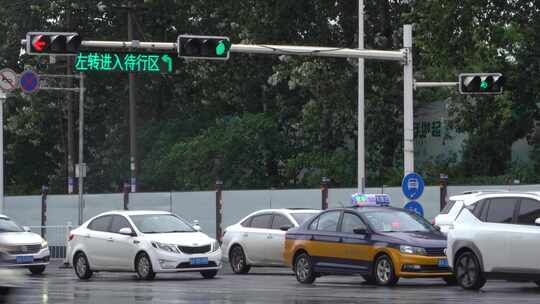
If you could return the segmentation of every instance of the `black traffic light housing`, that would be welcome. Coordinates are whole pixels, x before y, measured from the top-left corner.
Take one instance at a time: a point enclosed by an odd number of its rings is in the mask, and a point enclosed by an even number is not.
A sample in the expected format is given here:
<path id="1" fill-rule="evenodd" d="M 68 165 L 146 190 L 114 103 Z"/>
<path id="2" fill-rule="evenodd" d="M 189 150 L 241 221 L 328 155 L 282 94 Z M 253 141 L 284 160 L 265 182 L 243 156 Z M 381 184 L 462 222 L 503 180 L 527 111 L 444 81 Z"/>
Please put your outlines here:
<path id="1" fill-rule="evenodd" d="M 503 92 L 504 78 L 501 73 L 463 73 L 459 75 L 459 90 L 461 94 L 500 94 Z"/>
<path id="2" fill-rule="evenodd" d="M 26 52 L 30 55 L 48 55 L 55 54 L 76 55 L 79 51 L 82 42 L 82 38 L 78 33 L 72 32 L 28 32 L 26 36 Z"/>
<path id="3" fill-rule="evenodd" d="M 177 49 L 179 57 L 195 59 L 224 60 L 230 59 L 229 56 L 231 45 L 229 38 L 221 36 L 208 36 L 186 35 L 179 35 L 177 39 Z"/>

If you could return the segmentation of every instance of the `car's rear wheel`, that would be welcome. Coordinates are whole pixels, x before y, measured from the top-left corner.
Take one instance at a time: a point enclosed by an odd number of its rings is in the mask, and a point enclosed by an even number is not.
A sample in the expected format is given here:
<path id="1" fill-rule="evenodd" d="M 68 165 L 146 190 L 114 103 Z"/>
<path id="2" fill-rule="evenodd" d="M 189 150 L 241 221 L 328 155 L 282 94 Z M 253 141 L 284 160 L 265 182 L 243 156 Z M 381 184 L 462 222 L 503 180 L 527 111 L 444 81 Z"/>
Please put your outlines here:
<path id="1" fill-rule="evenodd" d="M 230 265 L 233 271 L 237 274 L 244 274 L 248 273 L 251 267 L 248 265 L 246 259 L 245 254 L 243 250 L 239 245 L 234 245 L 236 246 L 233 246 L 229 255 L 229 257 Z"/>
<path id="2" fill-rule="evenodd" d="M 138 254 L 136 259 L 135 266 L 137 274 L 139 279 L 144 280 L 153 280 L 155 277 L 155 273 L 153 270 L 151 262 L 149 257 L 147 253 L 142 252 Z"/>
<path id="3" fill-rule="evenodd" d="M 208 270 L 206 271 L 202 271 L 200 272 L 203 277 L 203 278 L 207 279 L 211 279 L 215 277 L 217 275 L 218 271 L 219 270 Z"/>
<path id="4" fill-rule="evenodd" d="M 472 290 L 477 290 L 481 288 L 485 285 L 486 281 L 479 264 L 478 260 L 476 256 L 473 252 L 467 251 L 458 256 L 456 260 L 456 273 L 457 283 L 465 289 Z"/>
<path id="5" fill-rule="evenodd" d="M 29 267 L 29 271 L 34 275 L 39 275 L 43 273 L 45 271 L 46 267 L 45 265 L 40 265 L 36 266 L 31 266 Z"/>
<path id="6" fill-rule="evenodd" d="M 377 285 L 386 286 L 393 286 L 398 282 L 399 278 L 395 275 L 394 268 L 391 258 L 387 254 L 383 254 L 376 259 L 374 269 L 374 273 L 373 275 L 375 279 Z"/>
<path id="7" fill-rule="evenodd" d="M 536 284 L 540 287 L 540 280 L 536 281 L 533 282 Z"/>
<path id="8" fill-rule="evenodd" d="M 306 253 L 302 253 L 296 257 L 294 267 L 295 272 L 297 280 L 301 283 L 306 284 L 310 284 L 314 282 L 317 276 L 317 275 L 314 271 L 312 262 L 310 256 Z"/>
<path id="9" fill-rule="evenodd" d="M 93 273 L 90 269 L 89 263 L 87 258 L 85 254 L 81 252 L 77 253 L 74 259 L 73 265 L 76 275 L 82 280 L 87 280 L 91 277 Z"/>

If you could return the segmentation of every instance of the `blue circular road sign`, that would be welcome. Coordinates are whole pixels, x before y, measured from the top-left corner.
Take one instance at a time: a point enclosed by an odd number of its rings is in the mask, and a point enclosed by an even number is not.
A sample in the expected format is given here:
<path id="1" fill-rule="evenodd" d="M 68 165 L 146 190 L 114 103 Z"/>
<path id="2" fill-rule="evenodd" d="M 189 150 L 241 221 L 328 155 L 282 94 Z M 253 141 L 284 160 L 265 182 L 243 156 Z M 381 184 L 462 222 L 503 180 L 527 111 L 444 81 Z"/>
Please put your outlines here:
<path id="1" fill-rule="evenodd" d="M 418 214 L 423 217 L 424 213 L 424 211 L 422 205 L 416 201 L 409 201 L 404 207 L 404 209 L 407 209 L 412 211 Z"/>
<path id="2" fill-rule="evenodd" d="M 40 89 L 39 88 L 39 76 L 34 72 L 30 70 L 26 70 L 21 74 L 20 79 L 20 86 L 23 92 L 27 93 L 31 93 L 35 92 Z"/>
<path id="3" fill-rule="evenodd" d="M 424 188 L 424 182 L 421 176 L 413 172 L 408 174 L 403 178 L 402 183 L 402 188 L 404 196 L 411 200 L 415 200 L 419 198 L 423 194 Z"/>

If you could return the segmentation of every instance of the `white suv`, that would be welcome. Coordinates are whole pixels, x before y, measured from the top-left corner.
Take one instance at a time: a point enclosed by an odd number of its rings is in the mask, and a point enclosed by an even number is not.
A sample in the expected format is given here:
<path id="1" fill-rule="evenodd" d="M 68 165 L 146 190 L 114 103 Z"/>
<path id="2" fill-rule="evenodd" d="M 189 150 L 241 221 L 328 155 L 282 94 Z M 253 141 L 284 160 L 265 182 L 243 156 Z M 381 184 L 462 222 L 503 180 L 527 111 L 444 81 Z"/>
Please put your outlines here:
<path id="1" fill-rule="evenodd" d="M 538 256 L 540 249 L 540 192 L 520 193 L 479 193 L 471 194 L 465 198 L 465 207 L 460 209 L 452 225 L 449 226 L 447 255 L 449 263 L 455 274 L 458 282 L 464 289 L 480 289 L 489 278 L 494 278 L 523 281 L 533 281 L 540 286 L 540 260 Z"/>

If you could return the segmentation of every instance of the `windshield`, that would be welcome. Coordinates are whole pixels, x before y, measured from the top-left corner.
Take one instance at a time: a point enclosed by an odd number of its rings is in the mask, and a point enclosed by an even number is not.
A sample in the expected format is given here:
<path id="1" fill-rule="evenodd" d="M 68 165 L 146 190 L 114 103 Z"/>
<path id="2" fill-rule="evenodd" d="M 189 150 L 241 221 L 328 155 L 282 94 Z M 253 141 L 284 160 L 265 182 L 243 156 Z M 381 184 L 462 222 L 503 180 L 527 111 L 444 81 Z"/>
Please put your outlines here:
<path id="1" fill-rule="evenodd" d="M 309 219 L 319 213 L 291 213 L 292 217 L 295 219 L 299 226 L 300 225 L 301 225 Z"/>
<path id="2" fill-rule="evenodd" d="M 18 225 L 10 219 L 6 218 L 0 218 L 0 233 L 5 232 L 23 232 L 24 230 Z"/>
<path id="3" fill-rule="evenodd" d="M 370 212 L 365 212 L 364 215 L 372 227 L 379 232 L 431 232 L 436 230 L 427 221 L 418 215 L 402 211 L 374 211 Z"/>
<path id="4" fill-rule="evenodd" d="M 170 214 L 146 214 L 144 215 L 131 215 L 130 217 L 139 231 L 143 233 L 164 233 L 187 232 L 194 232 L 195 230 L 185 221 L 178 217 L 174 215 Z"/>

